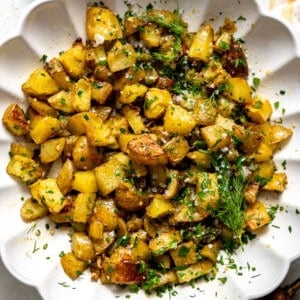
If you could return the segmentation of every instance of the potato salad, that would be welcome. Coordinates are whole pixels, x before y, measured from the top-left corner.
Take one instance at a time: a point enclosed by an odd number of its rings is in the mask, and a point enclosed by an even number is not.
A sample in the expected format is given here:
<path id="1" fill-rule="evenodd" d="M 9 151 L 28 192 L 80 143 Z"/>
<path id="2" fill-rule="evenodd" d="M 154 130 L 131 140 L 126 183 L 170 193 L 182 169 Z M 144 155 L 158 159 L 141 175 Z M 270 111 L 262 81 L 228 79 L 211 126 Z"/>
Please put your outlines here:
<path id="1" fill-rule="evenodd" d="M 7 173 L 29 189 L 30 196 L 22 205 L 21 216 L 26 223 L 46 217 L 56 224 L 72 227 L 70 250 L 60 257 L 62 268 L 73 281 L 88 269 L 92 280 L 106 284 L 126 285 L 133 291 L 141 289 L 148 293 L 157 290 L 161 291 L 172 285 L 186 283 L 216 273 L 220 251 L 234 251 L 260 228 L 269 224 L 274 217 L 260 195 L 262 191 L 283 192 L 287 183 L 287 175 L 276 168 L 273 156 L 282 143 L 291 137 L 293 131 L 278 122 L 270 122 L 273 103 L 255 92 L 261 80 L 255 77 L 250 80 L 246 51 L 247 42 L 236 36 L 237 21 L 225 18 L 219 29 L 204 21 L 196 32 L 192 32 L 178 10 L 173 11 L 159 10 L 150 5 L 140 14 L 128 10 L 122 18 L 100 3 L 86 7 L 86 40 L 79 38 L 68 48 L 51 58 L 44 55 L 38 68 L 31 72 L 22 86 L 27 104 L 11 103 L 3 114 L 3 124 L 16 139 L 11 145 Z"/>

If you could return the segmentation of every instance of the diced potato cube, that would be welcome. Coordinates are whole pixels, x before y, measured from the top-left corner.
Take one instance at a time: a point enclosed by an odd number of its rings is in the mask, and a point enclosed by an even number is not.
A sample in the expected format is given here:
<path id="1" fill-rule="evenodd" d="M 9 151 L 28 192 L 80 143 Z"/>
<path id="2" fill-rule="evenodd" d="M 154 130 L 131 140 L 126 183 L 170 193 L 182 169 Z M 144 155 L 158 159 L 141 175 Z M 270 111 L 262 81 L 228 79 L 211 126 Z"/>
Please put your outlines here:
<path id="1" fill-rule="evenodd" d="M 146 165 L 152 166 L 157 165 L 164 165 L 168 162 L 166 153 L 165 153 L 160 145 L 154 140 L 150 134 L 142 134 L 144 135 L 139 135 L 134 139 L 128 142 L 127 150 L 128 154 L 132 159 L 141 164 Z"/>
<path id="2" fill-rule="evenodd" d="M 215 263 L 217 260 L 218 255 L 221 249 L 222 244 L 221 243 L 220 241 L 215 241 L 211 243 L 206 245 L 202 248 L 200 252 L 201 256 L 205 257 L 209 259 L 213 262 Z"/>
<path id="3" fill-rule="evenodd" d="M 96 193 L 79 193 L 76 197 L 74 201 L 74 207 L 72 217 L 73 217 L 73 221 L 81 223 L 87 223 L 88 219 L 91 215 L 94 204 L 96 197 Z"/>
<path id="4" fill-rule="evenodd" d="M 162 268 L 166 269 L 170 269 L 172 264 L 172 262 L 170 256 L 167 254 L 162 254 L 164 255 L 156 256 L 155 258 L 155 262 L 159 264 L 158 265 Z"/>
<path id="5" fill-rule="evenodd" d="M 287 183 L 287 175 L 284 173 L 274 173 L 271 179 L 264 185 L 262 189 L 264 190 L 273 191 L 283 192 Z"/>
<path id="6" fill-rule="evenodd" d="M 237 77 L 233 77 L 229 79 L 230 90 L 229 93 L 230 100 L 231 99 L 239 103 L 244 104 L 250 103 L 252 102 L 251 89 L 248 83 L 244 78 Z"/>
<path id="7" fill-rule="evenodd" d="M 48 209 L 44 206 L 40 205 L 37 201 L 31 198 L 27 199 L 26 199 L 22 206 L 21 211 L 21 216 L 23 220 L 28 222 L 33 221 L 46 216 L 48 212 Z"/>
<path id="8" fill-rule="evenodd" d="M 29 124 L 27 120 L 24 112 L 21 107 L 17 104 L 15 103 L 11 103 L 6 109 L 3 115 L 3 123 L 9 132 L 15 136 L 21 136 L 27 134 L 29 131 Z"/>
<path id="9" fill-rule="evenodd" d="M 150 257 L 150 253 L 151 253 L 148 246 L 146 242 L 138 238 L 135 238 L 133 244 L 134 244 L 132 249 L 131 252 L 133 260 L 136 261 L 146 260 Z"/>
<path id="10" fill-rule="evenodd" d="M 189 57 L 196 60 L 200 60 L 207 63 L 209 58 L 213 52 L 213 35 L 214 37 L 213 29 L 210 24 L 205 24 L 207 25 L 202 26 L 199 30 L 194 37 L 188 53 Z"/>
<path id="11" fill-rule="evenodd" d="M 81 43 L 76 43 L 73 47 L 66 51 L 61 54 L 58 58 L 58 59 L 62 64 L 67 73 L 72 77 L 77 78 L 84 74 L 85 67 L 85 63 L 86 51 L 84 47 Z"/>
<path id="12" fill-rule="evenodd" d="M 28 95 L 40 98 L 46 97 L 54 94 L 58 92 L 59 91 L 59 87 L 57 84 L 47 72 L 44 68 L 38 68 L 31 74 L 29 78 L 22 86 L 22 90 Z"/>
<path id="13" fill-rule="evenodd" d="M 129 163 L 129 159 L 128 157 L 124 155 L 125 160 L 126 162 L 124 163 L 119 161 L 115 154 L 113 157 L 106 162 L 99 166 L 94 169 L 94 171 L 98 185 L 99 189 L 103 196 L 106 196 L 115 190 L 123 180 L 125 173 L 124 169 Z"/>
<path id="14" fill-rule="evenodd" d="M 112 129 L 112 135 L 116 137 L 117 137 L 121 134 L 128 131 L 128 120 L 123 116 L 117 114 L 113 116 L 112 116 L 106 121 L 106 125 Z"/>
<path id="15" fill-rule="evenodd" d="M 124 182 L 120 183 L 116 189 L 115 196 L 116 204 L 118 207 L 123 209 L 127 211 L 136 211 L 140 210 L 146 206 L 148 202 L 148 195 L 145 194 L 138 191 L 135 187 L 128 183 L 122 183 Z"/>
<path id="16" fill-rule="evenodd" d="M 137 134 L 141 134 L 146 128 L 142 117 L 140 114 L 140 109 L 137 107 L 129 106 L 125 106 L 122 111 L 130 126 L 136 135 Z"/>
<path id="17" fill-rule="evenodd" d="M 254 122 L 260 124 L 267 122 L 270 118 L 272 113 L 272 107 L 269 101 L 265 99 L 254 99 L 252 103 L 246 105 L 245 107 L 247 116 Z"/>
<path id="18" fill-rule="evenodd" d="M 144 26 L 143 25 L 143 29 L 140 33 L 140 38 L 143 42 L 144 44 L 147 48 L 158 47 L 160 46 L 161 35 L 162 31 L 155 23 L 150 23 Z"/>
<path id="19" fill-rule="evenodd" d="M 91 217 L 91 221 L 100 221 L 103 225 L 103 229 L 108 232 L 112 231 L 116 229 L 118 225 L 118 216 L 117 214 L 115 205 L 113 200 L 101 199 L 97 199 L 97 200 L 94 207 L 92 216 Z"/>
<path id="20" fill-rule="evenodd" d="M 33 140 L 36 144 L 41 144 L 45 142 L 45 141 L 59 133 L 62 127 L 60 122 L 58 119 L 51 117 L 46 116 L 44 117 L 38 121 L 34 128 L 30 130 L 30 135 Z"/>
<path id="21" fill-rule="evenodd" d="M 73 113 L 75 110 L 73 106 L 73 100 L 69 91 L 62 90 L 48 98 L 48 103 L 54 108 L 63 112 L 68 113 Z"/>
<path id="22" fill-rule="evenodd" d="M 86 270 L 88 266 L 87 262 L 81 260 L 76 257 L 73 252 L 70 252 L 61 257 L 61 264 L 66 274 L 73 280 L 79 277 L 82 273 L 82 272 Z"/>
<path id="23" fill-rule="evenodd" d="M 88 230 L 89 236 L 93 239 L 102 239 L 103 237 L 103 225 L 100 221 L 96 220 L 89 222 L 89 225 Z"/>
<path id="24" fill-rule="evenodd" d="M 109 147 L 116 144 L 116 139 L 112 134 L 112 129 L 106 124 L 105 124 L 100 116 L 96 116 L 96 117 L 91 118 L 86 122 L 84 123 L 86 128 L 86 133 L 88 140 L 89 144 L 95 146 L 104 146 Z"/>
<path id="25" fill-rule="evenodd" d="M 217 206 L 219 198 L 219 195 L 217 173 L 212 173 L 202 172 L 198 174 L 198 178 L 196 187 L 197 197 L 197 204 L 200 208 L 205 209 L 213 208 Z"/>
<path id="26" fill-rule="evenodd" d="M 175 206 L 175 212 L 171 219 L 172 223 L 177 224 L 187 223 L 194 222 L 199 222 L 205 219 L 205 218 L 209 216 L 210 212 L 208 210 L 199 208 L 198 206 L 197 210 L 193 210 L 186 204 L 180 204 Z"/>
<path id="27" fill-rule="evenodd" d="M 113 12 L 107 8 L 101 7 L 90 6 L 87 11 L 86 18 L 86 28 L 87 36 L 88 40 L 94 41 L 96 45 L 97 44 L 102 44 L 105 40 L 109 41 L 121 38 L 123 37 L 122 30 L 119 20 Z"/>
<path id="28" fill-rule="evenodd" d="M 53 162 L 59 158 L 64 149 L 64 146 L 66 142 L 66 138 L 62 137 L 60 138 L 50 139 L 41 144 L 40 151 L 40 156 L 41 162 L 45 163 L 49 163 Z"/>
<path id="29" fill-rule="evenodd" d="M 204 168 L 209 168 L 211 164 L 211 156 L 209 152 L 205 151 L 197 150 L 199 151 L 194 151 L 187 153 L 187 157 L 196 162 L 196 164 Z"/>
<path id="30" fill-rule="evenodd" d="M 95 256 L 95 252 L 92 241 L 90 239 L 85 233 L 81 232 L 74 232 L 72 236 L 72 240 L 71 244 L 72 250 L 75 256 L 79 259 L 87 262 L 91 262 L 94 258 Z"/>
<path id="31" fill-rule="evenodd" d="M 77 171 L 74 173 L 74 177 L 72 183 L 72 189 L 82 193 L 94 193 L 98 191 L 98 186 L 94 171 L 90 170 L 86 171 Z"/>
<path id="32" fill-rule="evenodd" d="M 172 104 L 173 105 L 169 105 L 164 116 L 164 126 L 165 130 L 171 133 L 177 134 L 185 136 L 189 135 L 196 125 L 196 122 L 193 116 L 190 112 L 178 105 Z"/>
<path id="33" fill-rule="evenodd" d="M 17 177 L 22 180 L 22 182 L 26 184 L 30 184 L 34 182 L 38 179 L 42 177 L 42 170 L 40 166 L 37 162 L 30 158 L 25 157 L 20 155 L 14 155 L 9 162 L 7 166 L 6 170 L 9 175 L 12 175 Z"/>
<path id="34" fill-rule="evenodd" d="M 206 261 L 206 259 L 189 266 L 183 270 L 180 270 L 176 271 L 178 280 L 179 284 L 180 283 L 188 282 L 199 277 L 209 273 L 210 272 L 211 272 L 214 266 L 214 263 L 207 259 Z"/>
<path id="35" fill-rule="evenodd" d="M 184 137 L 179 136 L 173 138 L 169 141 L 163 146 L 163 149 L 166 153 L 168 157 L 169 162 L 174 166 L 184 159 L 189 150 L 189 145 L 187 141 Z"/>
<path id="36" fill-rule="evenodd" d="M 260 187 L 258 183 L 249 183 L 245 188 L 243 197 L 246 202 L 252 204 L 250 203 L 255 203 L 257 200 L 257 196 L 259 191 L 259 187 Z"/>
<path id="37" fill-rule="evenodd" d="M 112 48 L 108 51 L 107 56 L 107 60 L 110 71 L 114 73 L 128 68 L 133 66 L 135 64 L 136 60 L 136 56 L 135 51 L 132 45 L 128 43 L 124 44 L 124 45 L 118 40 L 117 40 Z"/>
<path id="38" fill-rule="evenodd" d="M 273 153 L 273 148 L 271 147 L 267 144 L 263 142 L 261 142 L 254 153 L 250 156 L 255 159 L 256 162 L 262 162 L 267 161 L 271 159 L 272 159 Z"/>
<path id="39" fill-rule="evenodd" d="M 215 125 L 221 126 L 222 127 L 228 131 L 232 131 L 235 124 L 234 120 L 231 118 L 223 117 L 222 115 L 218 114 L 215 121 Z"/>
<path id="40" fill-rule="evenodd" d="M 107 82 L 93 82 L 92 85 L 91 95 L 92 99 L 96 101 L 100 104 L 105 104 L 105 103 L 111 94 L 113 90 L 113 87 L 111 83 Z"/>
<path id="41" fill-rule="evenodd" d="M 43 116 L 47 116 L 56 117 L 58 116 L 58 112 L 54 108 L 49 105 L 44 101 L 40 101 L 35 98 L 28 97 L 28 102 L 31 107 L 39 114 Z M 53 97 L 52 95 L 50 98 Z"/>
<path id="42" fill-rule="evenodd" d="M 276 144 L 286 140 L 293 134 L 292 129 L 282 126 L 284 125 L 277 124 L 273 124 L 271 127 L 271 134 L 270 132 L 271 138 L 270 136 L 272 145 L 274 143 Z"/>
<path id="43" fill-rule="evenodd" d="M 248 206 L 245 212 L 245 224 L 249 229 L 254 231 L 263 226 L 270 223 L 271 222 L 271 218 L 267 211 L 266 207 L 265 206 L 262 202 L 258 201 L 257 201 L 253 204 Z"/>
<path id="44" fill-rule="evenodd" d="M 174 249 L 176 249 L 181 241 L 182 240 L 179 231 L 175 230 L 169 230 L 171 231 L 161 233 L 156 237 L 150 240 L 149 245 L 149 247 L 152 252 L 155 256 L 160 255 L 161 255 L 167 251 Z"/>
<path id="45" fill-rule="evenodd" d="M 95 118 L 100 118 L 101 122 L 102 120 L 96 113 L 92 112 L 80 112 L 82 113 L 78 113 L 74 114 L 68 118 L 68 120 L 66 128 L 73 134 L 77 136 L 83 135 L 86 134 L 86 123 L 91 119 Z"/>
<path id="46" fill-rule="evenodd" d="M 194 241 L 189 241 L 179 245 L 176 249 L 170 251 L 170 254 L 173 260 L 176 267 L 179 266 L 184 266 L 193 264 L 197 262 L 197 258 L 196 245 L 192 242 Z"/>
<path id="47" fill-rule="evenodd" d="M 58 86 L 64 90 L 69 90 L 71 83 L 70 77 L 67 74 L 61 63 L 57 58 L 53 58 L 48 62 L 46 64 L 46 68 L 50 75 L 55 81 L 58 85 Z"/>
<path id="48" fill-rule="evenodd" d="M 208 100 L 200 98 L 199 97 L 196 101 L 194 108 L 194 116 L 196 121 L 198 125 L 202 125 L 204 126 L 213 124 L 217 116 L 217 109 L 215 105 L 211 104 Z"/>
<path id="49" fill-rule="evenodd" d="M 101 153 L 97 147 L 89 144 L 86 136 L 80 136 L 76 141 L 73 148 L 72 154 L 74 166 L 79 170 L 83 170 L 85 171 L 90 170 L 94 168 L 98 165 L 103 162 L 103 157 Z"/>
<path id="50" fill-rule="evenodd" d="M 161 89 L 155 88 L 151 88 L 146 92 L 145 96 L 144 107 L 144 112 L 145 116 L 149 119 L 157 119 L 161 117 L 164 113 L 165 112 L 167 107 L 171 104 L 171 95 L 168 90 Z"/>
<path id="51" fill-rule="evenodd" d="M 56 179 L 57 184 L 62 193 L 62 194 L 66 195 L 72 188 L 72 183 L 74 175 L 74 167 L 73 163 L 70 159 L 66 159 L 61 168 Z"/>
<path id="52" fill-rule="evenodd" d="M 173 212 L 173 208 L 172 204 L 161 195 L 160 194 L 156 194 L 150 204 L 146 207 L 146 214 L 151 218 L 160 218 L 165 216 Z"/>
<path id="53" fill-rule="evenodd" d="M 263 179 L 263 181 L 271 179 L 275 171 L 275 164 L 273 160 L 269 160 L 258 164 L 257 167 L 257 169 L 253 172 L 253 176 L 254 180 L 263 185 L 260 181 L 262 181 L 259 179 Z"/>
<path id="54" fill-rule="evenodd" d="M 30 186 L 30 190 L 32 197 L 38 201 L 40 205 L 46 205 L 48 208 L 50 213 L 59 213 L 67 204 L 67 202 L 64 196 L 59 189 L 55 178 L 47 178 L 45 179 L 40 179 L 34 183 Z"/>
<path id="55" fill-rule="evenodd" d="M 144 23 L 145 22 L 141 19 L 137 17 L 132 16 L 127 18 L 124 21 L 124 32 L 126 36 L 129 36 L 133 34 L 138 31 L 138 29 L 140 26 L 141 28 Z"/>
<path id="56" fill-rule="evenodd" d="M 23 156 L 29 158 L 33 158 L 34 153 L 32 149 L 31 149 L 26 146 L 19 143 L 12 143 L 11 145 L 10 152 L 10 156 L 18 155 Z"/>
<path id="57" fill-rule="evenodd" d="M 118 143 L 119 141 L 120 148 L 123 153 L 127 153 L 127 147 L 129 142 L 137 137 L 137 135 L 136 134 L 128 133 L 123 133 L 118 136 Z"/>
<path id="58" fill-rule="evenodd" d="M 223 148 L 228 146 L 230 143 L 230 137 L 227 131 L 222 127 L 218 125 L 212 125 L 204 127 L 200 129 L 202 137 L 210 150 L 215 151 Z"/>
<path id="59" fill-rule="evenodd" d="M 136 84 L 128 85 L 127 84 L 124 88 L 120 93 L 120 97 L 119 99 L 121 103 L 128 104 L 133 103 L 138 97 L 142 97 L 147 91 L 148 88 L 144 85 L 137 83 Z"/>
<path id="60" fill-rule="evenodd" d="M 71 89 L 72 104 L 75 111 L 80 112 L 88 112 L 91 108 L 91 83 L 84 79 L 81 79 L 73 85 Z"/>

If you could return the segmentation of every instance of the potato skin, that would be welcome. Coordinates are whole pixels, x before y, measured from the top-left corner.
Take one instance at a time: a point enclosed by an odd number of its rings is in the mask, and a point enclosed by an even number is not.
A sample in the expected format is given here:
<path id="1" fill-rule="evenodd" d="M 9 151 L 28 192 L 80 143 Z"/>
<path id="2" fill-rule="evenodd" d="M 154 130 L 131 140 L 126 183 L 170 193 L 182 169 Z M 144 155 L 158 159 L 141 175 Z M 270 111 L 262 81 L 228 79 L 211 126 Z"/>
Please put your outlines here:
<path id="1" fill-rule="evenodd" d="M 21 107 L 17 104 L 15 103 L 11 103 L 6 109 L 3 115 L 2 121 L 5 126 L 9 132 L 15 136 L 21 136 L 27 134 L 29 131 L 29 124 L 27 120 L 24 112 Z"/>
<path id="2" fill-rule="evenodd" d="M 128 154 L 131 158 L 140 163 L 144 165 L 150 165 L 167 164 L 167 155 L 159 145 L 152 137 L 152 136 L 148 134 L 144 134 L 130 141 L 129 142 L 127 148 Z"/>

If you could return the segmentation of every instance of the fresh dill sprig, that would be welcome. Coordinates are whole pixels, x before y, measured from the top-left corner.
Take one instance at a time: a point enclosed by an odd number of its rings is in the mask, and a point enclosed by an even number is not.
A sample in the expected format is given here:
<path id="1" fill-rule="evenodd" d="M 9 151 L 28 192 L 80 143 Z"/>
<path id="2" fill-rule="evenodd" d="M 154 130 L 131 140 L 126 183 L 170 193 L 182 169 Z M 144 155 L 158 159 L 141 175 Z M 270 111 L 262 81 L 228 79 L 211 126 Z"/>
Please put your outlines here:
<path id="1" fill-rule="evenodd" d="M 243 199 L 244 190 L 247 183 L 247 177 L 245 176 L 241 165 L 236 164 L 235 166 L 237 170 L 233 171 L 230 164 L 226 158 L 219 153 L 214 153 L 212 156 L 212 163 L 214 167 L 218 174 L 220 200 L 220 204 L 214 213 L 214 216 L 220 220 L 224 224 L 231 229 L 235 237 L 240 241 L 243 233 L 243 228 L 245 219 L 244 215 L 245 207 L 245 203 Z"/>
<path id="2" fill-rule="evenodd" d="M 149 22 L 153 22 L 164 28 L 168 29 L 169 30 L 173 33 L 177 35 L 181 35 L 184 31 L 187 26 L 187 24 L 183 21 L 182 20 L 178 14 L 166 15 L 164 13 L 160 13 L 160 11 L 150 11 L 146 16 L 142 18 Z"/>

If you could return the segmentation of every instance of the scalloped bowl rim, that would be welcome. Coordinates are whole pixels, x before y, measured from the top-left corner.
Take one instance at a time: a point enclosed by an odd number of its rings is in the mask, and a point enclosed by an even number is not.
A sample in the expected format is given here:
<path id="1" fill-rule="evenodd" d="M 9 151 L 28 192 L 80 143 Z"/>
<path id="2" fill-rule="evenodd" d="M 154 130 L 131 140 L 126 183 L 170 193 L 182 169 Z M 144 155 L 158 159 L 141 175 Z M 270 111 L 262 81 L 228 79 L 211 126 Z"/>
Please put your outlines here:
<path id="1" fill-rule="evenodd" d="M 6 34 L 4 37 L 0 38 L 0 47 L 12 40 L 19 37 L 22 37 L 22 32 L 27 19 L 31 12 L 36 8 L 47 3 L 58 2 L 64 2 L 64 0 L 37 0 L 29 4 L 26 9 L 22 12 L 20 17 L 14 30 L 10 34 Z M 289 22 L 283 17 L 279 15 L 274 16 L 274 13 L 269 12 L 267 9 L 263 8 L 263 4 L 262 4 L 257 0 L 253 0 L 256 4 L 260 15 L 263 16 L 269 17 L 276 20 L 282 24 L 286 27 L 293 38 L 293 42 L 296 47 L 296 53 L 295 58 L 300 58 L 300 40 L 296 32 L 290 22 Z M 28 278 L 24 277 L 19 273 L 8 263 L 5 246 L 5 241 L 0 240 L 0 254 L 3 262 L 9 272 L 16 278 L 20 281 L 30 286 L 36 287 L 40 294 L 43 295 L 42 287 L 34 284 L 35 283 L 31 282 L 29 276 Z M 274 287 L 279 285 L 286 275 L 288 271 L 290 265 L 292 261 L 300 257 L 300 250 L 298 254 L 293 257 L 290 257 L 285 260 L 284 269 L 282 272 L 282 278 L 275 283 L 273 287 L 268 289 L 270 293 Z M 259 297 L 263 295 L 262 293 L 258 293 L 255 297 Z"/>

